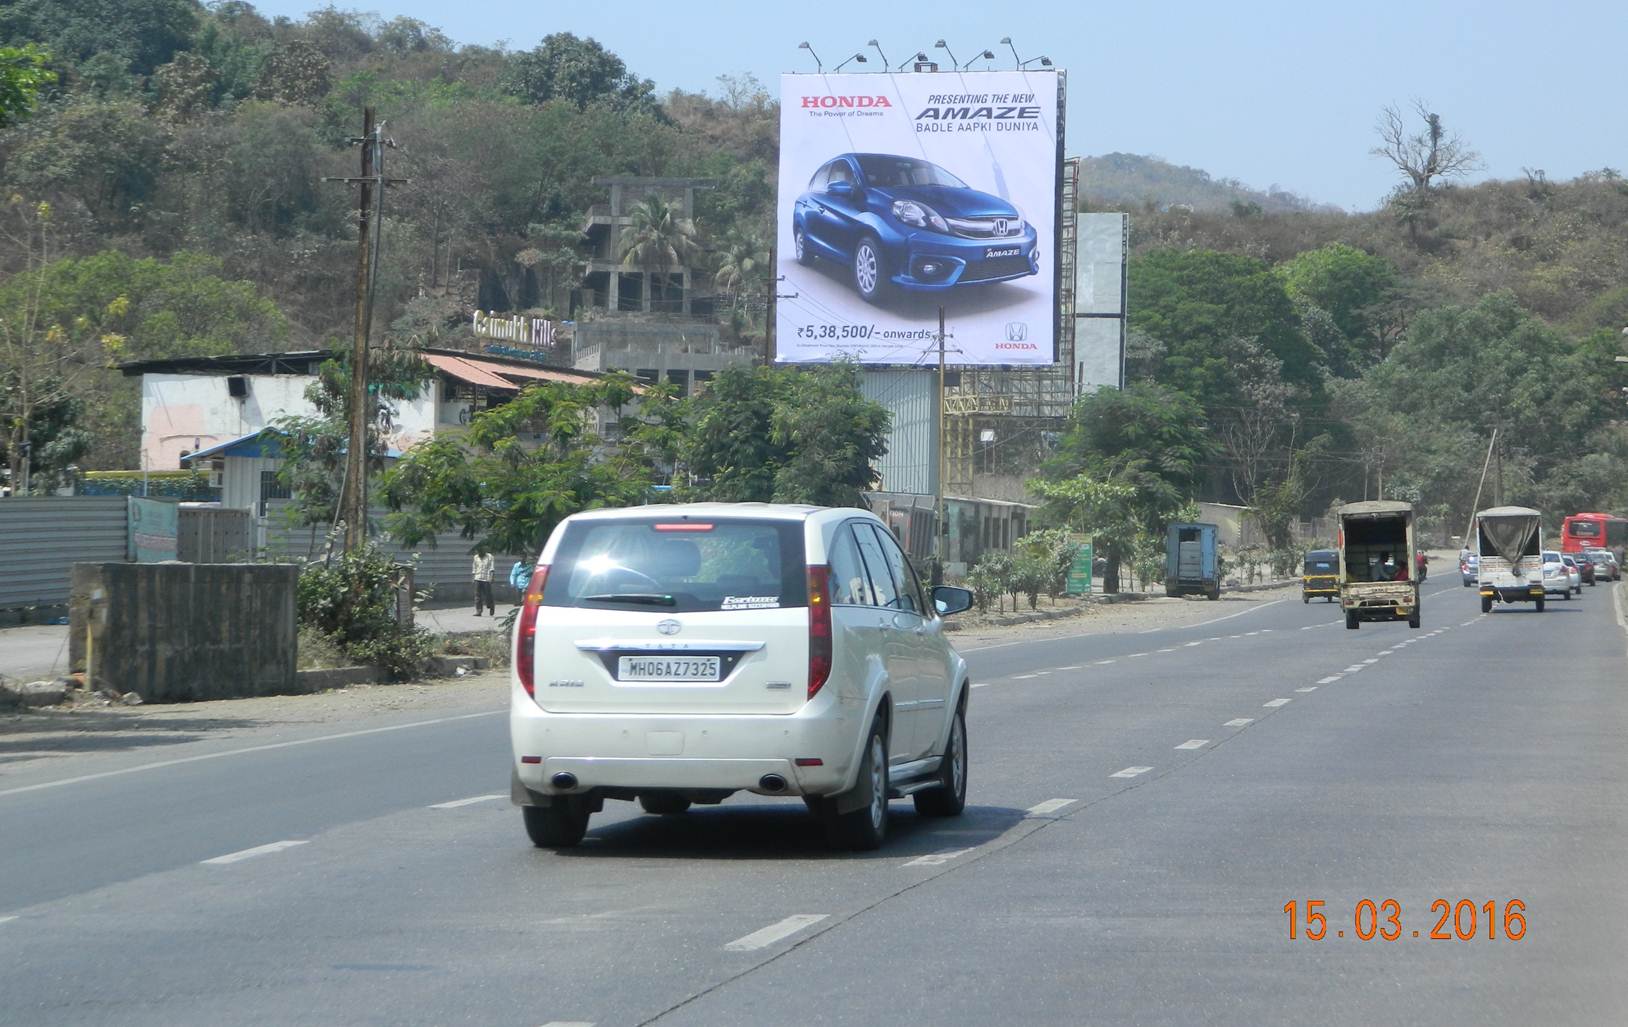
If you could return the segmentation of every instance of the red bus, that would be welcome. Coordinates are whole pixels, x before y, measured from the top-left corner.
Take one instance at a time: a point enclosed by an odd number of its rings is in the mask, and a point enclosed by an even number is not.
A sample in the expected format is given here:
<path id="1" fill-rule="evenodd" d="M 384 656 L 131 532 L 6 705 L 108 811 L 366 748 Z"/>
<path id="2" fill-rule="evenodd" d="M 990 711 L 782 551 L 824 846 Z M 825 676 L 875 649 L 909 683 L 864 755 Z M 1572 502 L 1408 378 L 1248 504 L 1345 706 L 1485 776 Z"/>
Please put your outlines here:
<path id="1" fill-rule="evenodd" d="M 1628 546 L 1628 520 L 1608 514 L 1595 512 L 1574 514 L 1565 518 L 1562 528 L 1561 547 L 1563 552 L 1578 552 L 1589 549 L 1609 549 L 1617 556 L 1619 564 L 1624 560 L 1625 550 Z"/>

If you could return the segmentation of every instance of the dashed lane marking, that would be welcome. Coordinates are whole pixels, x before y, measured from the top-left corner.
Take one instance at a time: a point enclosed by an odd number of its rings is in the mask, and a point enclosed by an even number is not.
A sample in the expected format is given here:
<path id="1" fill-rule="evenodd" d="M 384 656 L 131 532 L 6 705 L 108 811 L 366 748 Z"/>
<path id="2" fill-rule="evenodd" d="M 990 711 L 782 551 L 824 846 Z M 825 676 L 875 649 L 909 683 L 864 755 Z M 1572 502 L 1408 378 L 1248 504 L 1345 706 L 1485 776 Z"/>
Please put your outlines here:
<path id="1" fill-rule="evenodd" d="M 1302 693 L 1307 693 L 1314 692 L 1318 686 L 1314 685 L 1296 689 L 1297 692 Z"/>
<path id="2" fill-rule="evenodd" d="M 1079 801 L 1071 798 L 1055 798 L 1047 800 L 1029 808 L 1026 812 L 1028 816 L 1042 816 L 1053 813 Z"/>
<path id="3" fill-rule="evenodd" d="M 1025 680 L 1037 677 L 1041 675 L 1037 673 L 1029 673 L 1031 674 L 1016 675 L 1011 678 L 1011 680 Z"/>
<path id="4" fill-rule="evenodd" d="M 18 915 L 13 915 L 9 916 L 0 916 L 0 924 L 4 924 L 18 919 Z"/>
<path id="5" fill-rule="evenodd" d="M 741 952 L 762 949 L 826 919 L 829 914 L 796 914 L 723 945 L 724 950 Z"/>
<path id="6" fill-rule="evenodd" d="M 1147 652 L 1141 652 L 1129 654 L 1128 659 L 1141 658 L 1150 654 Z"/>
<path id="7" fill-rule="evenodd" d="M 1198 646 L 1204 644 L 1204 640 L 1194 640 L 1196 641 L 1191 641 L 1185 644 L 1185 647 L 1193 647 Z"/>
<path id="8" fill-rule="evenodd" d="M 1340 679 L 1342 675 L 1330 675 L 1318 680 L 1317 684 L 1322 685 L 1335 683 Z"/>
<path id="9" fill-rule="evenodd" d="M 437 809 L 453 809 L 507 797 L 499 792 L 440 803 L 432 805 L 428 808 Z"/>
<path id="10" fill-rule="evenodd" d="M 1347 674 L 1357 673 L 1365 669 L 1365 665 L 1359 663 L 1345 668 L 1342 673 Z"/>
<path id="11" fill-rule="evenodd" d="M 200 861 L 206 865 L 225 865 L 281 851 L 306 844 L 307 840 L 283 840 L 230 853 Z"/>
<path id="12" fill-rule="evenodd" d="M 1064 672 L 1075 671 L 1083 669 L 1083 665 L 1070 665 L 1057 668 L 1058 672 Z"/>
<path id="13" fill-rule="evenodd" d="M 596 1022 L 592 1021 L 550 1021 L 542 1025 L 542 1027 L 596 1027 Z"/>
<path id="14" fill-rule="evenodd" d="M 1209 739 L 1190 739 L 1173 747 L 1177 750 L 1192 750 L 1201 748 L 1209 744 Z"/>
<path id="15" fill-rule="evenodd" d="M 1094 665 L 1101 666 L 1109 665 L 1118 662 L 1114 659 L 1102 659 L 1094 662 Z"/>
<path id="16" fill-rule="evenodd" d="M 1131 766 L 1123 769 L 1110 775 L 1111 778 L 1132 778 L 1151 771 L 1153 768 L 1149 766 Z"/>
<path id="17" fill-rule="evenodd" d="M 1222 724 L 1226 727 L 1242 727 L 1254 722 L 1254 718 L 1236 718 Z"/>
<path id="18" fill-rule="evenodd" d="M 1370 658 L 1360 661 L 1365 666 L 1376 664 L 1378 662 L 1378 658 Z"/>
<path id="19" fill-rule="evenodd" d="M 920 866 L 925 867 L 940 866 L 954 859 L 973 851 L 972 847 L 926 854 L 906 862 L 902 866 L 907 868 Z"/>
<path id="20" fill-rule="evenodd" d="M 1278 698 L 1262 704 L 1266 708 L 1279 708 L 1291 702 L 1291 698 Z"/>
<path id="21" fill-rule="evenodd" d="M 1162 648 L 1156 651 L 1159 653 L 1166 653 L 1173 652 L 1176 650 L 1173 648 Z"/>

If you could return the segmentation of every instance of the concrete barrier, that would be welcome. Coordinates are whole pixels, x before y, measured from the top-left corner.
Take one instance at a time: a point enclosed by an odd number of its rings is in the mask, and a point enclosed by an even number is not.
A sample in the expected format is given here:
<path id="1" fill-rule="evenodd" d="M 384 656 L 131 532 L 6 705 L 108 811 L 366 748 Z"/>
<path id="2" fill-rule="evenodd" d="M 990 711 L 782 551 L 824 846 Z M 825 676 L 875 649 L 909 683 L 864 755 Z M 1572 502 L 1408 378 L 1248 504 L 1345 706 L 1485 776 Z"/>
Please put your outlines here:
<path id="1" fill-rule="evenodd" d="M 88 670 L 92 686 L 138 693 L 147 702 L 174 702 L 302 692 L 296 677 L 296 566 L 272 564 L 191 564 L 166 562 L 151 564 L 75 563 L 70 598 L 70 665 L 76 670 Z"/>

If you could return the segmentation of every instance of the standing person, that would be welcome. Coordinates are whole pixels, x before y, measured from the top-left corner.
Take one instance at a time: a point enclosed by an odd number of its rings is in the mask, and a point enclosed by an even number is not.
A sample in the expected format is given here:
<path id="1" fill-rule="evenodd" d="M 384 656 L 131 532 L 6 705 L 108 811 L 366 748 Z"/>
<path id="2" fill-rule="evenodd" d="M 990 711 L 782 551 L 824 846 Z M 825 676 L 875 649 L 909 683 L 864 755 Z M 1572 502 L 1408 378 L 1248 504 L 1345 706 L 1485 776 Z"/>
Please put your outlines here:
<path id="1" fill-rule="evenodd" d="M 511 568 L 509 576 L 509 583 L 516 593 L 516 605 L 522 604 L 524 600 L 524 594 L 531 577 L 531 569 L 524 560 L 517 560 Z"/>
<path id="2" fill-rule="evenodd" d="M 475 585 L 475 616 L 480 617 L 483 606 L 495 617 L 495 607 L 492 587 L 495 568 L 495 559 L 485 547 L 477 547 L 473 560 L 472 573 Z"/>

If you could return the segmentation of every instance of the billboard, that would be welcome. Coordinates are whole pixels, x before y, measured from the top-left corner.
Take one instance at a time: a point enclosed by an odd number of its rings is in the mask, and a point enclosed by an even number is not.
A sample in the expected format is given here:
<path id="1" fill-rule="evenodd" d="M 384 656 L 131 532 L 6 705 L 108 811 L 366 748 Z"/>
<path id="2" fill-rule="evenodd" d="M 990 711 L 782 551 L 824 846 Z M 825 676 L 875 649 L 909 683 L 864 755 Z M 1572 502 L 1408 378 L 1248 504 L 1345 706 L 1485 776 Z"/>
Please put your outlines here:
<path id="1" fill-rule="evenodd" d="M 1055 71 L 953 72 L 935 73 L 782 76 L 778 199 L 778 297 L 776 307 L 776 361 L 792 363 L 851 359 L 865 364 L 918 365 L 937 363 L 938 307 L 945 308 L 947 363 L 964 365 L 1048 365 L 1054 363 L 1057 331 L 1057 251 L 1061 158 L 1058 118 L 1058 75 Z"/>

